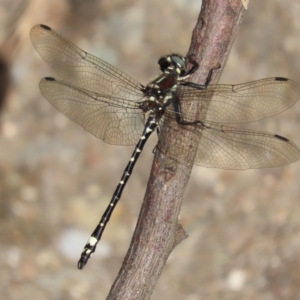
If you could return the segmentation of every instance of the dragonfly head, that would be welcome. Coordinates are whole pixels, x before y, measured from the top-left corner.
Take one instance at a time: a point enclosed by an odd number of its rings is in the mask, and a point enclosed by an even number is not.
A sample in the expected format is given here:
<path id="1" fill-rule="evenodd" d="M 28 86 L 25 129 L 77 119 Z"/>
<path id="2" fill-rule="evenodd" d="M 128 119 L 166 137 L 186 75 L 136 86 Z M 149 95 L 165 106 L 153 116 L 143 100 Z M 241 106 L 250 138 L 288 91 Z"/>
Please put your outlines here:
<path id="1" fill-rule="evenodd" d="M 160 69 L 163 73 L 172 74 L 173 74 L 177 77 L 181 77 L 185 75 L 187 71 L 186 68 L 185 57 L 182 56 L 177 54 L 169 54 L 171 55 L 166 55 L 161 57 L 158 62 Z"/>

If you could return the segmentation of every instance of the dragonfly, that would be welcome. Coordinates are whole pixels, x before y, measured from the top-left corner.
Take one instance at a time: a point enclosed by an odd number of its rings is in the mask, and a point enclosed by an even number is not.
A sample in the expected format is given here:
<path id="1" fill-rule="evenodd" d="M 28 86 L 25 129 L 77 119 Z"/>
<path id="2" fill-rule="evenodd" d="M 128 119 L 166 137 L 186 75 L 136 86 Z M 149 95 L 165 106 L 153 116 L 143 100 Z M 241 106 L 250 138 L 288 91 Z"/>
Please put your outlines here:
<path id="1" fill-rule="evenodd" d="M 43 59 L 57 74 L 59 79 L 48 77 L 41 80 L 39 87 L 42 94 L 53 106 L 87 131 L 107 143 L 118 145 L 136 145 L 109 204 L 96 227 L 85 245 L 78 262 L 78 268 L 83 269 L 95 249 L 131 175 L 134 167 L 150 135 L 156 130 L 158 137 L 158 142 L 155 150 L 182 164 L 188 164 L 190 151 L 183 150 L 183 144 L 195 149 L 196 155 L 193 163 L 198 166 L 235 170 L 241 170 L 277 167 L 289 164 L 299 159 L 300 150 L 293 142 L 281 135 L 235 127 L 234 123 L 239 124 L 258 121 L 284 111 L 296 103 L 300 95 L 300 88 L 294 81 L 281 77 L 268 78 L 236 85 L 227 84 L 210 84 L 213 69 L 209 72 L 205 84 L 201 85 L 188 81 L 189 77 L 198 70 L 199 66 L 191 55 L 186 57 L 174 53 L 160 57 L 158 61 L 161 74 L 147 85 L 143 85 L 112 65 L 80 49 L 46 25 L 36 25 L 31 30 L 30 34 L 34 47 Z M 182 137 L 173 148 L 166 148 L 164 141 L 169 138 L 161 128 L 168 125 L 169 132 L 179 133 Z M 194 112 L 184 108 L 194 104 L 200 105 L 202 109 L 196 118 Z M 189 130 L 189 139 L 184 139 L 184 133 Z"/>

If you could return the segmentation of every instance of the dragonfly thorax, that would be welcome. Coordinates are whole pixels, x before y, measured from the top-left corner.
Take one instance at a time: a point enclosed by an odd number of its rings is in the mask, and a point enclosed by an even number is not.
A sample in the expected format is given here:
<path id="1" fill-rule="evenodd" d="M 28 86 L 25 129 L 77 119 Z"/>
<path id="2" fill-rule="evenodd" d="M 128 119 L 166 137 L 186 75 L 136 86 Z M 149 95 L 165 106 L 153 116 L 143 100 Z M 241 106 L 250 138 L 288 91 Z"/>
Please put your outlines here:
<path id="1" fill-rule="evenodd" d="M 176 96 L 178 88 L 178 82 L 177 77 L 173 73 L 169 74 L 165 73 L 160 76 L 148 84 L 143 90 L 146 100 L 142 103 L 141 107 L 144 111 L 163 112 L 166 107 L 170 105 L 170 104 Z"/>

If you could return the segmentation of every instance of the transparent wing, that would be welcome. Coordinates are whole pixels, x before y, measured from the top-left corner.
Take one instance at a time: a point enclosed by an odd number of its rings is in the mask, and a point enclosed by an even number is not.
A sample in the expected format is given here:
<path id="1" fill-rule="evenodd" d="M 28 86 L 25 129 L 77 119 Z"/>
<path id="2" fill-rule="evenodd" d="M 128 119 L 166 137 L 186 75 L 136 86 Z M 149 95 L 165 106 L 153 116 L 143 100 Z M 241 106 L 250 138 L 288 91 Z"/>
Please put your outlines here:
<path id="1" fill-rule="evenodd" d="M 212 126 L 204 130 L 200 140 L 195 160 L 195 165 L 202 165 L 206 167 L 216 167 L 224 169 L 233 169 L 240 170 L 276 167 L 286 165 L 292 163 L 300 158 L 300 152 L 297 146 L 292 142 L 287 139 L 280 136 L 264 132 L 249 130 L 244 130 L 226 126 Z"/>
<path id="2" fill-rule="evenodd" d="M 40 83 L 40 89 L 43 96 L 56 108 L 71 119 L 80 125 L 86 130 L 104 141 L 111 144 L 126 145 L 134 145 L 139 139 L 144 127 L 144 116 L 139 108 L 132 101 L 118 98 L 119 97 L 107 97 L 106 95 L 95 93 L 75 87 L 65 82 L 59 81 L 52 78 L 44 78 Z"/>
<path id="3" fill-rule="evenodd" d="M 298 99 L 300 95 L 300 89 L 298 85 L 291 80 L 285 78 L 277 77 L 275 78 L 269 78 L 237 85 L 210 85 L 204 90 L 198 90 L 193 88 L 183 87 L 180 92 L 179 96 L 181 100 L 187 107 L 193 102 L 199 102 L 203 109 L 203 113 L 198 120 L 207 121 L 220 124 L 237 123 L 243 123 L 257 121 L 277 114 L 285 110 L 294 104 Z M 193 122 L 194 118 L 190 113 L 183 113 L 183 119 Z"/>
<path id="4" fill-rule="evenodd" d="M 195 119 L 192 113 L 184 111 L 183 119 L 190 122 L 201 121 L 198 125 L 188 126 L 183 126 L 175 122 L 174 113 L 168 110 L 163 118 L 170 131 L 189 131 L 189 137 L 185 138 L 181 134 L 176 142 L 179 144 L 171 149 L 164 148 L 163 140 L 170 137 L 164 135 L 166 131 L 162 130 L 157 148 L 171 158 L 185 164 L 189 158 L 189 151 L 184 151 L 182 145 L 187 145 L 197 148 L 195 164 L 207 167 L 213 167 L 227 169 L 241 169 L 274 167 L 288 164 L 298 159 L 300 155 L 298 147 L 288 140 L 280 136 L 268 133 L 234 128 L 222 125 L 228 123 L 241 123 L 255 121 L 274 115 L 288 108 L 296 102 L 300 93 L 299 88 L 293 81 L 283 78 L 271 78 L 237 85 L 210 85 L 205 91 L 182 86 L 179 97 L 186 107 L 196 102 L 202 106 L 203 113 Z M 35 47 L 44 60 L 53 68 L 64 81 L 58 81 L 52 78 L 46 78 L 39 83 L 41 91 L 45 98 L 58 109 L 82 127 L 107 143 L 125 145 L 131 145 L 136 143 L 144 127 L 144 115 L 137 102 L 143 98 L 142 90 L 143 86 L 113 66 L 81 50 L 68 41 L 62 38 L 50 28 L 44 25 L 37 25 L 31 31 L 31 38 Z"/>
<path id="5" fill-rule="evenodd" d="M 70 42 L 60 36 L 50 28 L 44 25 L 36 25 L 31 30 L 30 34 L 33 45 L 46 63 L 58 74 L 61 79 L 77 87 L 96 93 L 104 94 L 108 97 L 112 96 L 122 98 L 127 98 L 133 101 L 139 101 L 142 94 L 141 90 L 142 86 L 132 78 L 106 62 L 80 49 Z"/>
<path id="6" fill-rule="evenodd" d="M 206 122 L 205 127 L 199 123 L 196 130 L 195 127 L 185 126 L 178 125 L 175 121 L 167 117 L 164 121 L 169 128 L 169 132 L 162 130 L 157 149 L 174 160 L 184 164 L 190 159 L 189 155 L 188 147 L 196 147 L 197 151 L 194 164 L 206 167 L 237 170 L 277 167 L 292 163 L 300 158 L 300 150 L 294 143 L 283 137 L 269 133 L 251 130 L 239 129 L 227 126 Z M 170 149 L 164 145 L 163 140 L 174 131 L 184 133 L 187 129 L 190 133 L 186 138 L 183 133 L 176 140 L 176 145 Z"/>

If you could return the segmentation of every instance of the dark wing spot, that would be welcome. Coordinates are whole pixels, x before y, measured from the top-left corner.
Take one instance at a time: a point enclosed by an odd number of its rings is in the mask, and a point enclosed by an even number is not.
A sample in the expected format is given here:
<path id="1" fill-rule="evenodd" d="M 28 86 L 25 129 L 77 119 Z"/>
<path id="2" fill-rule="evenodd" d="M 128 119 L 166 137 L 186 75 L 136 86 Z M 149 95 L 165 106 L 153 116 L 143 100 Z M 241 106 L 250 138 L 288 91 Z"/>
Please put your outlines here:
<path id="1" fill-rule="evenodd" d="M 52 31 L 51 28 L 45 25 L 41 24 L 40 27 L 46 30 L 51 31 Z"/>
<path id="2" fill-rule="evenodd" d="M 283 77 L 276 77 L 275 80 L 278 81 L 288 81 L 288 79 Z"/>
<path id="3" fill-rule="evenodd" d="M 56 81 L 56 79 L 51 77 L 45 77 L 44 80 L 49 81 Z"/>
<path id="4" fill-rule="evenodd" d="M 289 140 L 286 138 L 276 134 L 273 136 L 284 141 L 288 142 Z"/>

